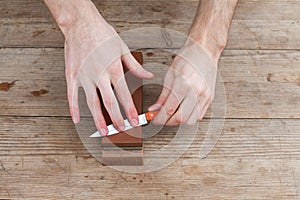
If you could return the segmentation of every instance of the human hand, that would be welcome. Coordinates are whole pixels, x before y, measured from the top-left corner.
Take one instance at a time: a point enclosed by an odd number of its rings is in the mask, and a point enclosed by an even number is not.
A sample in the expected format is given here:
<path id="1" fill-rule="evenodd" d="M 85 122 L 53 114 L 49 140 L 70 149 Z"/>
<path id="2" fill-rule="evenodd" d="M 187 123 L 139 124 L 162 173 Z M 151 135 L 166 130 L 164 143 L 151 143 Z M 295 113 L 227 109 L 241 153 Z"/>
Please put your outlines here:
<path id="1" fill-rule="evenodd" d="M 164 87 L 156 103 L 148 108 L 149 111 L 160 110 L 160 111 L 156 117 L 152 122 L 155 124 L 164 124 L 170 126 L 174 126 L 180 124 L 186 124 L 191 125 L 195 124 L 197 120 L 201 120 L 205 114 L 214 97 L 214 93 L 217 73 L 217 60 L 212 60 L 205 50 L 200 47 L 196 42 L 188 41 L 174 60 L 166 74 L 164 80 Z"/>
<path id="2" fill-rule="evenodd" d="M 66 76 L 68 92 L 68 99 L 70 108 L 70 112 L 74 123 L 79 123 L 80 119 L 78 103 L 78 89 L 81 85 L 85 92 L 88 106 L 94 119 L 95 124 L 100 134 L 104 136 L 108 133 L 106 122 L 103 116 L 99 99 L 96 89 L 99 88 L 104 105 L 109 114 L 112 121 L 116 129 L 123 132 L 125 128 L 124 120 L 121 114 L 117 100 L 111 85 L 113 85 L 115 91 L 128 119 L 132 126 L 138 125 L 138 115 L 126 83 L 123 70 L 122 63 L 137 77 L 147 79 L 153 76 L 150 72 L 144 70 L 131 54 L 128 48 L 113 28 L 95 11 L 88 13 L 71 27 L 63 31 L 65 36 L 65 56 Z"/>

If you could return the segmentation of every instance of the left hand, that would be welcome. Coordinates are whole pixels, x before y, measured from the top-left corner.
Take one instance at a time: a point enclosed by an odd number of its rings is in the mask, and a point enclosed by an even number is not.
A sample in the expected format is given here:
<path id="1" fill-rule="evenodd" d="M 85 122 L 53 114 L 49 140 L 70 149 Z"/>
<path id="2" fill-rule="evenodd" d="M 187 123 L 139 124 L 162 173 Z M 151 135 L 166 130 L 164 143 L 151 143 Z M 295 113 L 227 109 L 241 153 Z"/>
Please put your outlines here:
<path id="1" fill-rule="evenodd" d="M 165 76 L 163 89 L 156 103 L 148 108 L 148 111 L 161 110 L 152 122 L 155 124 L 164 124 L 170 126 L 175 126 L 179 124 L 183 124 L 192 125 L 203 118 L 214 97 L 214 93 L 217 70 L 217 60 L 212 60 L 205 50 L 198 45 L 193 44 L 191 45 L 186 45 L 175 58 Z"/>

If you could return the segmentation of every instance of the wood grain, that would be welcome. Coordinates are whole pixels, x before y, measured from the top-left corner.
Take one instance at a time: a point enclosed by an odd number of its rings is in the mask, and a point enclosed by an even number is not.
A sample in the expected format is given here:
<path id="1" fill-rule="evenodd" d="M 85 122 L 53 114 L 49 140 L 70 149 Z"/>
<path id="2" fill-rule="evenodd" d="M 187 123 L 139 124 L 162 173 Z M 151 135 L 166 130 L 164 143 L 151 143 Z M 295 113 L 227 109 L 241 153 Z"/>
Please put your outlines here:
<path id="1" fill-rule="evenodd" d="M 227 110 L 225 124 L 219 141 L 207 158 L 198 160 L 199 150 L 209 124 L 209 120 L 219 120 L 218 115 L 212 116 L 209 110 L 205 119 L 201 121 L 195 138 L 188 150 L 175 162 L 166 168 L 150 173 L 132 174 L 118 171 L 103 165 L 90 155 L 83 145 L 69 116 L 64 74 L 63 37 L 42 0 L 0 0 L 0 81 L 4 89 L 0 91 L 0 199 L 158 199 L 254 199 L 297 200 L 300 196 L 300 104 L 300 70 L 299 66 L 300 24 L 300 0 L 240 0 L 231 25 L 227 50 L 223 52 L 219 67 L 227 93 Z M 131 29 L 143 27 L 164 27 L 184 33 L 188 31 L 197 8 L 198 0 L 94 0 L 97 7 L 109 23 L 120 33 Z M 152 31 L 141 31 L 133 37 L 124 37 L 125 42 L 132 48 L 139 47 L 147 48 L 144 52 L 146 67 L 156 75 L 155 80 L 161 82 L 165 71 L 172 61 L 173 53 L 150 48 L 166 48 L 170 51 L 181 47 L 183 40 L 176 38 L 172 32 L 164 33 L 165 39 L 161 40 L 161 35 L 155 38 Z M 171 142 L 177 131 L 177 127 L 165 127 L 157 134 L 144 140 L 144 156 L 148 154 L 161 148 Z M 144 86 L 144 108 L 155 101 L 161 88 L 157 85 L 149 84 Z M 187 141 L 183 140 L 174 144 L 173 150 L 182 150 Z M 90 120 L 88 111 L 83 109 L 81 113 L 85 120 Z M 168 158 L 174 155 L 168 152 L 160 155 L 160 159 Z M 97 151 L 102 148 L 100 139 L 95 147 Z M 216 97 L 217 107 L 221 107 L 220 97 Z M 193 133 L 186 133 L 186 137 L 193 137 Z M 147 43 L 142 42 L 136 37 L 142 37 Z M 36 97 L 33 91 L 40 92 Z M 14 85 L 6 86 L 14 81 Z"/>
<path id="2" fill-rule="evenodd" d="M 299 163 L 300 125 L 297 119 L 288 119 L 282 120 L 278 119 L 226 120 L 223 133 L 216 147 L 206 159 L 199 161 L 197 158 L 202 138 L 202 134 L 208 125 L 206 121 L 201 122 L 199 133 L 194 143 L 181 159 L 166 168 L 156 172 L 141 174 L 122 173 L 103 166 L 88 154 L 81 144 L 70 119 L 59 118 L 13 117 L 0 117 L 1 152 L 0 161 L 1 188 L 0 193 L 0 198 L 47 198 L 51 199 L 60 198 L 81 198 L 83 194 L 90 197 L 117 199 L 124 197 L 128 199 L 142 198 L 147 199 L 159 199 L 165 196 L 172 196 L 176 199 L 196 199 L 236 198 L 247 199 L 251 198 L 290 199 L 296 199 L 299 194 Z M 167 128 L 158 135 L 145 141 L 145 151 L 155 151 L 159 147 L 167 144 L 174 134 L 173 128 Z M 48 133 L 40 130 L 48 130 Z M 178 149 L 182 145 L 178 144 Z"/>
<path id="3" fill-rule="evenodd" d="M 109 149 L 105 149 L 102 153 L 102 159 L 101 161 L 104 165 L 109 166 L 139 166 L 143 165 L 143 151 L 142 149 L 138 150 L 128 149 L 130 150 L 124 150 L 112 149 L 114 150 Z"/>
<path id="4" fill-rule="evenodd" d="M 300 143 L 300 126 L 299 119 L 226 119 L 224 128 L 221 136 L 215 148 L 209 156 L 210 159 L 233 158 L 237 158 L 254 159 L 258 158 L 279 159 L 300 159 L 299 145 Z M 78 136 L 70 118 L 56 117 L 14 117 L 2 116 L 0 119 L 0 156 L 14 156 L 63 155 L 76 155 L 80 157 L 90 157 L 82 144 Z M 152 152 L 168 144 L 174 137 L 177 131 L 176 127 L 166 127 L 154 136 L 144 139 L 144 153 Z M 187 152 L 183 156 L 183 158 L 198 158 L 199 152 L 203 138 L 208 129 L 209 121 L 210 120 L 206 119 L 200 122 L 198 131 L 194 141 Z M 182 149 L 182 145 L 188 144 L 183 141 L 179 143 L 175 143 L 175 148 Z M 185 133 L 192 137 L 194 133 Z M 160 156 L 164 157 L 168 157 L 172 154 Z M 99 141 L 99 150 L 102 144 Z"/>
<path id="5" fill-rule="evenodd" d="M 183 159 L 164 169 L 157 172 L 141 174 L 132 174 L 119 172 L 109 168 L 102 166 L 92 158 L 77 158 L 71 156 L 48 156 L 2 157 L 3 166 L 5 170 L 1 169 L 1 182 L 5 182 L 5 187 L 1 187 L 0 193 L 2 198 L 42 199 L 82 199 L 88 197 L 98 199 L 135 199 L 139 198 L 146 199 L 217 199 L 283 199 L 292 200 L 297 199 L 299 188 L 295 184 L 299 183 L 299 169 L 293 166 L 299 166 L 299 160 L 288 160 L 284 162 L 279 160 L 265 159 L 247 160 L 249 159 L 225 159 L 200 161 L 193 159 Z"/>
<path id="6" fill-rule="evenodd" d="M 150 173 L 133 174 L 116 171 L 110 168 L 101 166 L 94 158 L 76 158 L 72 155 L 66 156 L 49 156 L 48 156 L 2 157 L 1 182 L 1 187 L 0 192 L 1 198 L 14 199 L 18 198 L 25 199 L 82 199 L 87 197 L 97 199 L 135 199 L 139 198 L 146 199 L 213 199 L 273 199 L 277 200 L 281 199 L 294 200 L 299 197 L 299 182 L 300 174 L 299 167 L 294 167 L 300 165 L 299 160 L 292 160 L 254 159 L 225 159 L 199 161 L 194 159 L 182 159 L 168 167 L 159 171 Z"/>
<path id="7" fill-rule="evenodd" d="M 300 75 L 299 60 L 300 52 L 296 50 L 283 50 L 279 51 L 269 50 L 254 51 L 250 50 L 226 50 L 223 54 L 221 59 L 219 68 L 221 72 L 226 91 L 227 110 L 226 115 L 227 118 L 300 118 L 300 104 L 299 100 L 300 96 Z M 66 83 L 65 83 L 63 50 L 59 49 L 37 49 L 26 48 L 22 49 L 0 49 L 0 80 L 6 82 L 11 82 L 17 80 L 14 85 L 8 92 L 0 91 L 0 104 L 4 109 L 0 109 L 0 115 L 45 116 L 69 116 L 68 104 L 66 94 Z M 144 50 L 145 67 L 154 73 L 157 82 L 161 84 L 165 71 L 171 62 L 173 53 L 164 52 L 159 50 Z M 144 109 L 155 101 L 160 92 L 161 87 L 158 85 L 151 85 L 145 82 L 144 97 Z M 31 94 L 32 91 L 40 91 L 42 88 L 50 92 L 37 97 Z M 221 103 L 224 98 L 216 96 L 216 107 L 221 109 L 225 106 Z M 82 116 L 87 115 L 86 111 L 81 110 Z M 209 111 L 205 117 L 212 117 Z"/>
<path id="8" fill-rule="evenodd" d="M 300 25 L 299 23 L 300 15 L 299 11 L 300 7 L 298 0 L 286 0 L 282 1 L 266 0 L 261 1 L 251 0 L 240 0 L 232 23 L 227 49 L 299 49 L 300 35 L 299 37 Z M 152 1 L 124 1 L 114 0 L 106 1 L 103 0 L 99 1 L 94 1 L 106 20 L 115 27 L 118 32 L 141 27 L 166 27 L 187 34 L 197 8 L 198 1 L 172 1 L 168 0 Z M 38 0 L 27 0 L 26 2 L 18 0 L 13 0 L 9 1 L 0 1 L 0 6 L 3 11 L 0 15 L 0 39 L 0 47 L 63 47 L 63 36 L 52 19 L 49 12 L 43 2 Z M 173 40 L 171 45 L 165 42 L 160 44 L 159 47 L 172 48 L 178 48 L 182 46 L 183 41 L 177 40 Z M 150 43 L 154 41 L 152 33 L 140 32 L 141 36 L 146 38 Z M 128 44 L 134 44 L 136 38 L 124 38 Z M 151 48 L 157 47 L 158 43 L 154 43 Z M 136 46 L 130 45 L 134 48 Z M 142 45 L 135 45 L 140 47 Z"/>

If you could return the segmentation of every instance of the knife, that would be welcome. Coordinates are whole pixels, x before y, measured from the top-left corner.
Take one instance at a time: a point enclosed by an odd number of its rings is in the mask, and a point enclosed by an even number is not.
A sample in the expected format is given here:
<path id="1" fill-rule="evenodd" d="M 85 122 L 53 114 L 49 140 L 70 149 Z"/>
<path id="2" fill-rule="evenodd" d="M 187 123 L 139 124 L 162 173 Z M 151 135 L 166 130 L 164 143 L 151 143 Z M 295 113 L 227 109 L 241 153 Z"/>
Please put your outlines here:
<path id="1" fill-rule="evenodd" d="M 136 126 L 142 126 L 147 124 L 154 119 L 154 118 L 158 113 L 160 111 L 155 111 L 151 112 L 147 112 L 138 116 L 139 122 L 140 123 Z M 119 133 L 119 131 L 112 125 L 114 124 L 111 124 L 107 126 L 108 130 L 108 132 L 107 136 L 113 135 Z M 134 128 L 129 122 L 127 118 L 126 120 L 124 120 L 125 127 L 125 131 L 129 130 L 133 128 Z M 97 130 L 96 132 L 89 136 L 89 137 L 93 138 L 102 137 Z"/>

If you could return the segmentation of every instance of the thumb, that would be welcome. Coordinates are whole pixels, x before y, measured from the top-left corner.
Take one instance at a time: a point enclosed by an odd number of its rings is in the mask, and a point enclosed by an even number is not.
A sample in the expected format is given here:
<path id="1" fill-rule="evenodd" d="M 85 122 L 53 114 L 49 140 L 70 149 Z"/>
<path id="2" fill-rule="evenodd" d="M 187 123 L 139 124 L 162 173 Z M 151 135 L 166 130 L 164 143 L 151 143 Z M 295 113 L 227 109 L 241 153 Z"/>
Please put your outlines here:
<path id="1" fill-rule="evenodd" d="M 162 91 L 158 99 L 155 104 L 151 105 L 148 109 L 148 111 L 153 111 L 160 110 L 162 106 L 163 106 L 169 95 L 171 91 L 172 86 L 174 81 L 174 75 L 172 70 L 168 70 L 166 74 L 164 79 L 164 83 Z"/>

